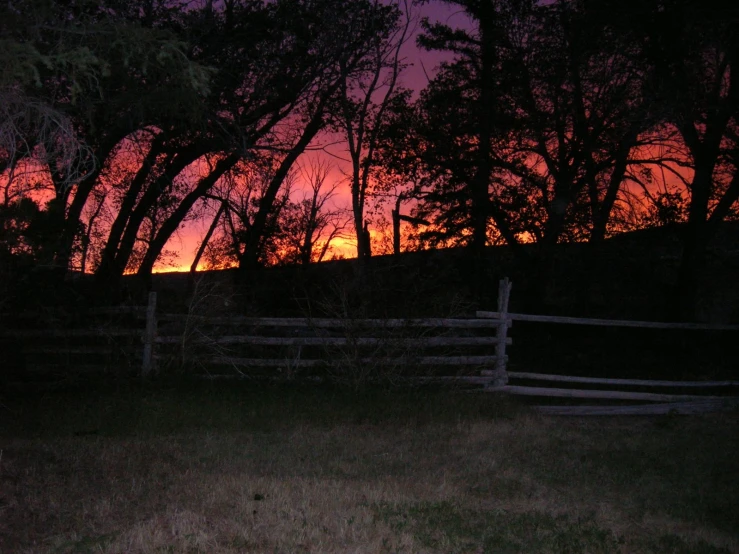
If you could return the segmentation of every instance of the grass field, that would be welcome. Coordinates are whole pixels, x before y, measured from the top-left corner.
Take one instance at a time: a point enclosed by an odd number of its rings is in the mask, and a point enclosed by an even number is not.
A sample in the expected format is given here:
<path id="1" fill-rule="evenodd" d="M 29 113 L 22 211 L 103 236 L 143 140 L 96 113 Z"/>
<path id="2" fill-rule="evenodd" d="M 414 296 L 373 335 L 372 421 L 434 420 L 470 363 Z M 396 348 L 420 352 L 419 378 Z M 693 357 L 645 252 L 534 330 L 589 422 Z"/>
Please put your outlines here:
<path id="1" fill-rule="evenodd" d="M 739 415 L 652 418 L 576 419 L 543 418 L 502 397 L 433 391 L 407 393 L 372 391 L 357 396 L 330 389 L 269 389 L 230 384 L 169 387 L 161 385 L 145 387 L 123 386 L 84 391 L 58 391 L 0 397 L 0 553 L 256 552 L 261 553 L 668 553 L 739 553 Z"/>

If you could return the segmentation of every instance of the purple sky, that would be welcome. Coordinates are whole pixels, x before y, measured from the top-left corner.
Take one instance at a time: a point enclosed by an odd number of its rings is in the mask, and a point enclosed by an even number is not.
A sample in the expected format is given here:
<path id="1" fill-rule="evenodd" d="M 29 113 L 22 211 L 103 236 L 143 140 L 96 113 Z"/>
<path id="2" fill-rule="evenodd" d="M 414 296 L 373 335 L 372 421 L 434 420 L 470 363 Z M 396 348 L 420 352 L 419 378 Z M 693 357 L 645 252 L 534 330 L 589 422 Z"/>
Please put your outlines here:
<path id="1" fill-rule="evenodd" d="M 408 62 L 414 65 L 408 68 L 404 77 L 404 85 L 419 90 L 425 87 L 427 80 L 424 69 L 429 76 L 433 75 L 435 67 L 442 61 L 449 60 L 451 55 L 439 52 L 429 52 L 420 49 L 415 45 L 415 34 L 413 39 L 408 43 L 405 55 Z M 420 18 L 428 17 L 432 22 L 436 21 L 447 24 L 453 27 L 464 27 L 469 25 L 469 20 L 460 7 L 433 1 L 417 8 L 419 15 L 419 24 L 415 33 L 420 32 Z"/>

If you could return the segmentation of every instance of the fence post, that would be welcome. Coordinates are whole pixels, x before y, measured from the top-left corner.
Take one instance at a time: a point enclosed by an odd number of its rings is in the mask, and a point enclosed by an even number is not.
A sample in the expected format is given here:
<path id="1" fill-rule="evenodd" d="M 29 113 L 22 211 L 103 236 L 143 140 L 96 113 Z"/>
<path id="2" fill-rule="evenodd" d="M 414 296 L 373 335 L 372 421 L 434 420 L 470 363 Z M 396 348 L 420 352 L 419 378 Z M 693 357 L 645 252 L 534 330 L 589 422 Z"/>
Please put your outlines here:
<path id="1" fill-rule="evenodd" d="M 157 325 L 156 316 L 156 311 L 157 293 L 153 291 L 149 293 L 146 315 L 146 327 L 144 339 L 144 345 L 142 369 L 142 377 L 149 377 L 154 367 L 154 346 L 155 342 Z"/>
<path id="2" fill-rule="evenodd" d="M 500 323 L 497 327 L 496 336 L 497 341 L 496 346 L 496 355 L 495 368 L 492 381 L 491 386 L 496 387 L 505 386 L 508 382 L 508 374 L 506 370 L 506 344 L 508 325 L 508 305 L 512 284 L 507 277 L 499 281 L 498 302 L 498 307 L 497 312 L 500 319 Z"/>

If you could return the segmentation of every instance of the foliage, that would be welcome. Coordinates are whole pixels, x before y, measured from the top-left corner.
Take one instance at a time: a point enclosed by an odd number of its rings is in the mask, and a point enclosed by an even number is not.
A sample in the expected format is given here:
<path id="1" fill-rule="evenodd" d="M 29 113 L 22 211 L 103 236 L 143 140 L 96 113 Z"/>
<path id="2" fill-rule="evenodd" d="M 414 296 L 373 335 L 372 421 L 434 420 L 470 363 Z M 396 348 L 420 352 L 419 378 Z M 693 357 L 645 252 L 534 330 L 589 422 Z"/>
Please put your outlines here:
<path id="1" fill-rule="evenodd" d="M 208 92 L 209 70 L 188 58 L 184 43 L 170 30 L 150 27 L 136 17 L 137 10 L 133 3 L 112 1 L 105 3 L 85 1 L 71 5 L 41 0 L 24 0 L 0 7 L 0 50 L 1 54 L 0 97 L 3 108 L 0 124 L 0 169 L 4 170 L 29 157 L 48 165 L 60 195 L 88 176 L 100 160 L 95 159 L 94 138 L 103 129 L 95 129 L 102 122 L 94 117 L 102 109 L 132 119 L 145 108 L 162 117 L 193 105 L 199 96 Z M 79 136 L 79 126 L 87 127 L 93 136 Z M 180 102 L 162 101 L 176 93 Z"/>
<path id="2" fill-rule="evenodd" d="M 448 54 L 421 92 L 402 87 L 405 43 L 414 30 L 416 2 L 360 0 L 234 0 L 197 3 L 159 0 L 58 2 L 24 0 L 0 6 L 0 163 L 5 256 L 21 256 L 47 267 L 93 271 L 105 286 L 117 286 L 124 271 L 148 278 L 155 265 L 167 262 L 169 241 L 192 219 L 214 216 L 214 229 L 202 246 L 215 268 L 233 264 L 245 267 L 323 260 L 347 221 L 329 199 L 335 189 L 292 186 L 296 167 L 340 132 L 349 159 L 345 168 L 358 255 L 370 254 L 368 224 L 387 252 L 419 248 L 508 244 L 528 264 L 534 251 L 543 272 L 555 244 L 590 241 L 594 246 L 622 231 L 684 222 L 682 265 L 677 293 L 684 302 L 682 317 L 690 317 L 707 267 L 707 250 L 722 221 L 739 217 L 739 72 L 732 70 L 739 54 L 735 28 L 739 13 L 713 1 L 537 2 L 530 0 L 442 0 L 466 14 L 464 26 L 422 21 L 418 45 Z M 267 168 L 258 182 L 244 176 L 259 164 Z"/>
<path id="3" fill-rule="evenodd" d="M 458 55 L 443 66 L 422 94 L 417 110 L 429 182 L 428 211 L 437 215 L 437 235 L 470 239 L 469 231 L 474 225 L 474 204 L 482 202 L 485 211 L 507 242 L 531 241 L 555 243 L 564 240 L 601 239 L 625 180 L 629 152 L 636 147 L 639 134 L 648 127 L 650 119 L 641 94 L 642 79 L 636 69 L 636 53 L 617 34 L 597 28 L 592 14 L 574 3 L 562 2 L 543 6 L 527 2 L 492 3 L 489 13 L 472 2 L 455 2 L 465 9 L 476 25 L 472 32 L 427 22 L 419 43 L 428 48 L 451 50 Z M 472 185 L 484 171 L 484 191 L 477 193 Z M 481 104 L 488 104 L 486 128 L 480 118 Z M 488 200 L 474 199 L 482 193 Z"/>
<path id="4" fill-rule="evenodd" d="M 30 198 L 21 198 L 17 202 L 4 206 L 0 206 L 0 246 L 4 256 L 10 256 L 24 259 L 28 265 L 50 265 L 53 261 L 53 246 L 60 230 L 54 213 L 61 209 L 57 201 L 53 200 L 43 209 Z"/>

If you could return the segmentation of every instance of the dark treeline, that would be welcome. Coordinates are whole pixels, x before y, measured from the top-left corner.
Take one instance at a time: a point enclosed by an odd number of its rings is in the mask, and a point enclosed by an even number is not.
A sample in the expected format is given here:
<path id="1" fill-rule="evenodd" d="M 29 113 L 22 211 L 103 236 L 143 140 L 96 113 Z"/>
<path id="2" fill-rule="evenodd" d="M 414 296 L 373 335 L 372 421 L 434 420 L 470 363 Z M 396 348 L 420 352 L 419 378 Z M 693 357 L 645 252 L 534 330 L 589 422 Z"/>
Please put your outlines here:
<path id="1" fill-rule="evenodd" d="M 235 266 L 246 269 L 283 263 L 310 263 L 327 258 L 331 240 L 351 228 L 360 258 L 371 255 L 370 229 L 392 213 L 391 252 L 462 245 L 479 254 L 488 245 L 508 244 L 521 263 L 545 275 L 558 243 L 589 242 L 595 250 L 603 240 L 622 231 L 678 224 L 682 251 L 677 290 L 682 318 L 694 316 L 697 294 L 706 279 L 708 248 L 721 222 L 739 217 L 739 71 L 731 71 L 739 53 L 739 8 L 708 1 L 678 0 L 614 1 L 442 0 L 466 12 L 470 24 L 461 29 L 423 20 L 417 40 L 422 48 L 453 53 L 418 93 L 403 87 L 404 47 L 412 34 L 419 2 L 362 0 L 226 0 L 218 1 L 140 0 L 74 1 L 21 0 L 0 7 L 2 77 L 0 81 L 0 222 L 0 259 L 6 280 L 30 268 L 51 268 L 56 280 L 73 271 L 92 273 L 105 290 L 116 290 L 126 272 L 147 278 L 156 264 L 168 256 L 167 245 L 189 220 L 202 219 L 208 229 L 193 266 L 203 257 L 213 268 Z M 337 136 L 344 145 L 346 182 L 330 184 L 330 164 L 306 160 L 305 154 Z M 352 202 L 345 213 L 332 202 L 345 186 Z"/>

